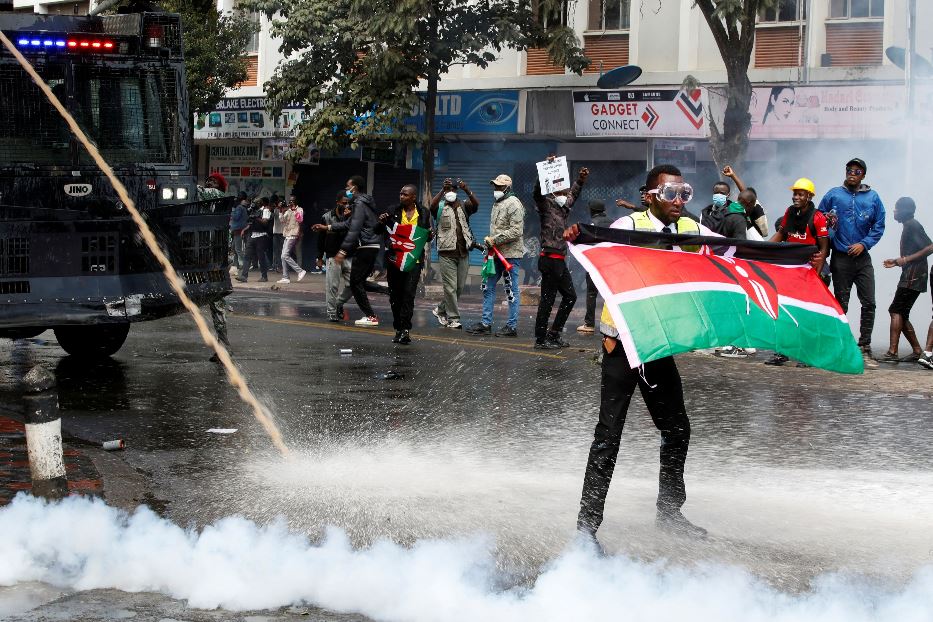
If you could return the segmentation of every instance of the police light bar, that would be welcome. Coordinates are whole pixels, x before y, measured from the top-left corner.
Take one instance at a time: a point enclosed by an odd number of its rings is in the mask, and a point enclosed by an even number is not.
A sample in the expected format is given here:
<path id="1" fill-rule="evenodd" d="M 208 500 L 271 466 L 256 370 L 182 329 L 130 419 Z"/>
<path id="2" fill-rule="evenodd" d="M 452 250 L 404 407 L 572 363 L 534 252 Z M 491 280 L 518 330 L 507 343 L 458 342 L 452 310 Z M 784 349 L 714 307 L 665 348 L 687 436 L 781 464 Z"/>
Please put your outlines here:
<path id="1" fill-rule="evenodd" d="M 27 50 L 56 50 L 102 52 L 109 52 L 116 49 L 116 43 L 109 39 L 81 36 L 64 36 L 30 35 L 28 36 L 20 36 L 16 39 L 18 47 Z"/>

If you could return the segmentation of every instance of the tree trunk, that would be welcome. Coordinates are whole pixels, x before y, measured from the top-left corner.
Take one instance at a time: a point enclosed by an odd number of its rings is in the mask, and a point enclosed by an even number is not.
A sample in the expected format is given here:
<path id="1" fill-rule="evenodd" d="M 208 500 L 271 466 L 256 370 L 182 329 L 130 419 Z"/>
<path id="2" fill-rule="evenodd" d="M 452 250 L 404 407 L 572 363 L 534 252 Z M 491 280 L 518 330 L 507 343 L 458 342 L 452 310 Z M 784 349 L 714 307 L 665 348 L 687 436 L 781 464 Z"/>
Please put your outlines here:
<path id="1" fill-rule="evenodd" d="M 711 125 L 710 145 L 713 158 L 720 170 L 726 165 L 732 166 L 738 170 L 742 169 L 746 155 L 748 143 L 748 136 L 751 126 L 751 117 L 749 110 L 752 92 L 752 86 L 747 75 L 747 67 L 742 67 L 739 59 L 727 59 L 728 95 L 722 128 Z"/>

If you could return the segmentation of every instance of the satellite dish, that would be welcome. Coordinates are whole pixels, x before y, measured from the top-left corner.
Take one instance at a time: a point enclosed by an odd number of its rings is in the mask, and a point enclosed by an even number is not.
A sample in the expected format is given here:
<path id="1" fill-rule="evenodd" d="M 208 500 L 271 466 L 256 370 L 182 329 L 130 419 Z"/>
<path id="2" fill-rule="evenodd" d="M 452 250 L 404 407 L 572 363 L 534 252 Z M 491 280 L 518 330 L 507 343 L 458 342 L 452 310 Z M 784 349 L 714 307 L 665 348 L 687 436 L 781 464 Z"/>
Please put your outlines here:
<path id="1" fill-rule="evenodd" d="M 912 72 L 914 77 L 920 77 L 924 78 L 933 76 L 933 64 L 918 54 L 914 53 L 912 57 Z M 892 63 L 901 69 L 905 69 L 906 63 L 906 52 L 905 48 L 892 46 L 885 49 L 885 54 Z"/>
<path id="2" fill-rule="evenodd" d="M 617 88 L 628 85 L 642 75 L 642 69 L 636 65 L 625 65 L 611 70 L 600 76 L 597 82 L 597 87 L 603 89 Z"/>

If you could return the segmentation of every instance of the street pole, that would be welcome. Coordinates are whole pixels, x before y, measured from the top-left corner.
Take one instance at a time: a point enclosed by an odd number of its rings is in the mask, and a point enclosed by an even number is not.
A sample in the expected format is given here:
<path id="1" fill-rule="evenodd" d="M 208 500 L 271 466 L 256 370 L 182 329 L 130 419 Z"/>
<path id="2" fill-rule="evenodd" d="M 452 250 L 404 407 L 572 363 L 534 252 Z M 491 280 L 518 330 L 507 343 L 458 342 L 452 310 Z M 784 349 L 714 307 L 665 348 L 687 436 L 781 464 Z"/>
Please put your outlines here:
<path id="1" fill-rule="evenodd" d="M 41 365 L 36 365 L 23 378 L 25 393 L 23 400 L 23 412 L 29 464 L 32 480 L 32 495 L 48 499 L 60 499 L 68 495 L 66 471 L 64 466 L 60 417 L 57 392 L 54 376 Z"/>
<path id="2" fill-rule="evenodd" d="M 915 105 L 914 78 L 913 74 L 914 66 L 913 59 L 916 52 L 916 0 L 908 0 L 908 43 L 905 55 L 905 77 L 907 96 L 907 110 L 905 128 L 906 133 L 905 164 L 905 190 L 912 193 L 912 185 L 914 181 L 913 171 L 914 149 L 914 117 Z"/>

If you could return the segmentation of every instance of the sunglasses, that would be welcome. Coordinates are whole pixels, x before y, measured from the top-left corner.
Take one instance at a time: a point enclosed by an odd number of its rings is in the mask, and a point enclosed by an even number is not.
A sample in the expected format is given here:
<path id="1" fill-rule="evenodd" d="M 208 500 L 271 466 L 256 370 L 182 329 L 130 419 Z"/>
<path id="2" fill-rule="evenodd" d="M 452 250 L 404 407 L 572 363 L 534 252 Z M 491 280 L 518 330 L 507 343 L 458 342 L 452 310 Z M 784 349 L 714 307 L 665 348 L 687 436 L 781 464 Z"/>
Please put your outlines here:
<path id="1" fill-rule="evenodd" d="M 864 174 L 864 170 L 860 168 L 847 168 L 846 170 L 847 174 L 850 174 L 858 176 Z"/>
<path id="2" fill-rule="evenodd" d="M 650 190 L 646 193 L 657 195 L 663 200 L 667 202 L 673 202 L 679 198 L 683 203 L 687 203 L 692 200 L 694 192 L 692 186 L 686 183 L 668 182 L 655 189 Z"/>

